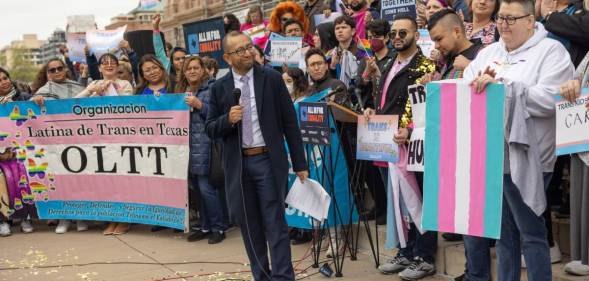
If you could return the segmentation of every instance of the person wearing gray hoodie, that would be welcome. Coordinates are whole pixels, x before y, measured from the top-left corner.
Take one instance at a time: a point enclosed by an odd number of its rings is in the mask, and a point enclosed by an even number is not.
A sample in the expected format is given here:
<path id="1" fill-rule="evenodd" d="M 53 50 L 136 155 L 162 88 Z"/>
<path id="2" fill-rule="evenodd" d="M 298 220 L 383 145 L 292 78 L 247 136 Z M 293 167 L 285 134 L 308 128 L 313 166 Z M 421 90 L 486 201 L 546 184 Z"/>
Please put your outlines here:
<path id="1" fill-rule="evenodd" d="M 58 99 L 73 98 L 86 88 L 77 82 L 70 79 L 71 75 L 67 67 L 63 61 L 57 58 L 54 58 L 44 65 L 39 72 L 34 86 L 36 90 L 32 100 L 39 104 L 42 104 L 44 99 Z"/>
<path id="2" fill-rule="evenodd" d="M 503 0 L 496 19 L 501 39 L 481 51 L 473 62 L 469 64 L 464 73 L 464 78 L 471 82 L 478 92 L 482 92 L 488 83 L 504 83 L 506 88 L 506 101 L 517 97 L 521 98 L 523 114 L 526 121 L 515 124 L 508 124 L 509 128 L 523 130 L 515 126 L 524 126 L 532 133 L 526 136 L 531 152 L 522 153 L 524 146 L 517 148 L 513 146 L 512 135 L 506 135 L 506 146 L 501 231 L 500 239 L 497 244 L 498 268 L 498 280 L 520 280 L 521 253 L 523 252 L 529 280 L 542 281 L 552 279 L 550 258 L 547 233 L 542 214 L 546 208 L 545 188 L 551 177 L 556 158 L 555 153 L 555 98 L 560 85 L 573 77 L 574 67 L 564 46 L 556 40 L 547 38 L 547 32 L 542 24 L 534 22 L 534 0 Z M 539 180 L 527 180 L 527 176 L 537 173 Z M 505 116 L 506 120 L 523 120 Z"/>

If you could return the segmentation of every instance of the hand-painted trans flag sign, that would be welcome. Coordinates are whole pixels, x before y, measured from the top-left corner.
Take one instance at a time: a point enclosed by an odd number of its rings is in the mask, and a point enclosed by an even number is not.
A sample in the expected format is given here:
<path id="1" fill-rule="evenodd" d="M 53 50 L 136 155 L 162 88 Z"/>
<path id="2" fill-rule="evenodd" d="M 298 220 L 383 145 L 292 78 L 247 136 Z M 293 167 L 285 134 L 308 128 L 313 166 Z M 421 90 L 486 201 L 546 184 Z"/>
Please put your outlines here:
<path id="1" fill-rule="evenodd" d="M 0 148 L 11 147 L 17 151 L 17 161 L 21 161 L 27 170 L 22 178 L 22 185 L 28 185 L 26 197 L 30 203 L 35 205 L 40 219 L 64 219 L 110 221 L 159 225 L 185 230 L 187 222 L 187 180 L 189 111 L 182 95 L 169 94 L 157 97 L 151 96 L 107 97 L 46 101 L 43 109 L 31 102 L 16 102 L 0 106 L 0 134 L 6 137 L 0 139 Z"/>
<path id="2" fill-rule="evenodd" d="M 489 85 L 483 94 L 475 94 L 468 84 L 463 82 L 451 83 L 438 82 L 427 84 L 425 141 L 424 196 L 423 217 L 422 224 L 424 229 L 499 239 L 500 235 L 503 179 L 504 132 L 503 128 L 504 86 L 497 84 Z"/>

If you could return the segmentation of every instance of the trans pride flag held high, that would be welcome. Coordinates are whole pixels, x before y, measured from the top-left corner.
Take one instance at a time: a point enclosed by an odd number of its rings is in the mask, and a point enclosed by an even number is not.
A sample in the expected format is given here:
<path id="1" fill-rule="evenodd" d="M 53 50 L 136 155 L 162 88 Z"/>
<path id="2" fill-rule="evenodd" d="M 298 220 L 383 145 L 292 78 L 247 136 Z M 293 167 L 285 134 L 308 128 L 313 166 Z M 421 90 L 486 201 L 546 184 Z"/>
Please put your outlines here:
<path id="1" fill-rule="evenodd" d="M 499 239 L 501 230 L 501 214 L 502 206 L 504 139 L 503 121 L 505 92 L 503 85 L 495 84 L 489 85 L 484 93 L 476 94 L 466 82 L 438 82 L 427 84 L 425 147 L 423 226 L 424 230 L 431 230 Z"/>

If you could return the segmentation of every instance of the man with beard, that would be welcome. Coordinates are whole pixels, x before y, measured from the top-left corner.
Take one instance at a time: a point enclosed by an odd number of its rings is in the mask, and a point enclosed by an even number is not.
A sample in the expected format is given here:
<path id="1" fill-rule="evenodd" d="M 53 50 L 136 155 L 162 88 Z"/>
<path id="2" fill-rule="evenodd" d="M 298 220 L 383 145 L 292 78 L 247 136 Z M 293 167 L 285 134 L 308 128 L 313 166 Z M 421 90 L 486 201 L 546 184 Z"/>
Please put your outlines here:
<path id="1" fill-rule="evenodd" d="M 223 147 L 223 163 L 230 216 L 240 227 L 253 276 L 256 281 L 285 280 L 294 281 L 294 272 L 291 260 L 291 252 L 287 224 L 284 216 L 286 191 L 289 167 L 284 141 L 288 144 L 293 169 L 301 181 L 305 181 L 308 176 L 308 169 L 296 114 L 289 94 L 280 74 L 274 70 L 254 64 L 254 48 L 250 38 L 239 32 L 231 32 L 223 38 L 224 59 L 232 68 L 227 74 L 212 85 L 210 101 L 205 128 L 210 139 L 222 139 Z M 272 269 L 270 272 L 270 260 L 267 253 L 269 249 Z M 235 94 L 240 89 L 240 95 Z"/>
<path id="2" fill-rule="evenodd" d="M 416 44 L 419 37 L 416 20 L 410 15 L 398 15 L 393 22 L 389 37 L 393 42 L 393 46 L 396 52 L 390 62 L 384 65 L 381 71 L 375 62 L 371 62 L 367 67 L 368 76 L 376 78 L 377 92 L 373 104 L 367 106 L 364 115 L 368 118 L 374 114 L 383 115 L 396 115 L 403 116 L 406 111 L 406 106 L 408 99 L 408 86 L 415 84 L 417 79 L 424 75 L 417 69 L 426 59 Z M 435 274 L 435 257 L 437 246 L 437 232 L 428 231 L 422 234 L 412 222 L 409 227 L 407 246 L 399 249 L 396 257 L 378 268 L 384 274 L 390 274 L 399 273 L 399 277 L 406 280 L 414 280 Z M 394 135 L 394 141 L 401 146 L 406 144 L 410 138 L 411 130 L 404 122 L 400 122 L 398 131 Z M 379 166 L 384 182 L 388 182 L 388 163 L 374 163 Z M 423 190 L 423 172 L 416 172 L 415 176 L 419 189 Z"/>
<path id="3" fill-rule="evenodd" d="M 364 39 L 365 37 L 365 27 L 372 19 L 379 18 L 379 13 L 375 10 L 371 10 L 366 0 L 348 0 L 348 7 L 345 11 L 345 13 L 353 18 L 356 22 L 357 34 L 359 38 Z"/>
<path id="4" fill-rule="evenodd" d="M 428 27 L 431 39 L 435 44 L 435 48 L 444 56 L 446 64 L 441 71 L 441 80 L 448 79 L 462 78 L 462 72 L 475 57 L 484 46 L 480 42 L 474 43 L 467 39 L 463 22 L 455 12 L 449 9 L 444 9 L 433 14 L 430 19 Z"/>

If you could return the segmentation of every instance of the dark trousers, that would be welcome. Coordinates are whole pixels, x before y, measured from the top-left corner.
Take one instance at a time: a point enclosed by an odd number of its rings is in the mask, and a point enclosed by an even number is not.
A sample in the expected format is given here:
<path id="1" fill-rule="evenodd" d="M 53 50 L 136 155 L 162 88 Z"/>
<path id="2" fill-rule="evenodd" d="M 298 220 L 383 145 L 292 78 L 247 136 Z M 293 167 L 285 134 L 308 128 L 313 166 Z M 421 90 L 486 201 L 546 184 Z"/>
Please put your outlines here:
<path id="1" fill-rule="evenodd" d="M 243 171 L 242 182 L 245 207 L 245 219 L 241 226 L 242 235 L 253 275 L 256 281 L 265 281 L 294 280 L 294 273 L 291 261 L 291 254 L 290 243 L 285 215 L 284 198 L 279 198 L 277 190 L 282 187 L 276 185 L 272 172 L 271 162 L 268 153 L 243 158 Z M 268 248 L 270 252 L 272 268 L 271 272 L 269 267 Z"/>
<path id="2" fill-rule="evenodd" d="M 405 248 L 401 248 L 398 244 L 399 252 L 400 254 L 409 259 L 413 259 L 415 257 L 420 257 L 426 262 L 434 264 L 437 248 L 437 231 L 425 231 L 422 235 L 418 230 L 414 223 L 411 223 L 408 235 L 408 240 Z M 415 172 L 416 180 L 421 192 L 423 193 L 423 172 Z M 379 168 L 381 173 L 383 182 L 388 183 L 388 168 Z"/>

